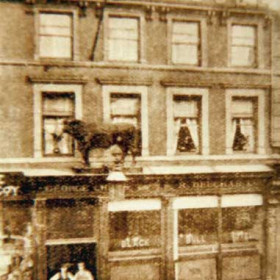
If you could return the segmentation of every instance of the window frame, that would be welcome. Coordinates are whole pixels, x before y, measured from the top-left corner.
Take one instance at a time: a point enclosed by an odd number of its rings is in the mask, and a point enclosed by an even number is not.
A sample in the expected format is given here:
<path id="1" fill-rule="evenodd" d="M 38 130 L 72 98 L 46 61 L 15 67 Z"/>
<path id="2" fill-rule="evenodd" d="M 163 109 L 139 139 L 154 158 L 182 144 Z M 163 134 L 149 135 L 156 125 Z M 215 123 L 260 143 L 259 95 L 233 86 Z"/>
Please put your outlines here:
<path id="1" fill-rule="evenodd" d="M 208 118 L 209 112 L 208 103 L 209 90 L 206 88 L 168 88 L 167 91 L 166 107 L 167 109 L 167 156 L 185 156 L 187 157 L 194 154 L 192 153 L 183 153 L 179 155 L 173 152 L 174 139 L 173 135 L 174 125 L 174 113 L 173 104 L 174 96 L 199 97 L 201 98 L 201 105 L 200 112 L 201 110 L 200 125 L 200 135 L 204 135 L 201 138 L 201 143 L 200 150 L 198 155 L 209 155 L 209 122 Z"/>
<path id="2" fill-rule="evenodd" d="M 208 51 L 207 30 L 207 19 L 201 16 L 179 16 L 169 15 L 167 20 L 168 22 L 168 34 L 167 38 L 168 42 L 167 44 L 168 52 L 168 64 L 170 65 L 179 66 L 200 67 L 207 67 L 208 65 Z M 198 59 L 198 65 L 195 65 L 183 63 L 174 63 L 172 60 L 173 47 L 172 46 L 172 32 L 173 22 L 188 22 L 193 23 L 191 22 L 199 23 L 200 35 L 200 51 Z"/>
<path id="3" fill-rule="evenodd" d="M 263 69 L 264 67 L 264 54 L 263 56 L 264 48 L 264 33 L 263 35 L 264 24 L 262 20 L 252 20 L 250 21 L 246 19 L 240 18 L 232 18 L 227 21 L 228 42 L 227 47 L 228 45 L 228 67 L 234 68 L 257 69 Z M 231 47 L 232 49 L 232 26 L 234 25 L 245 26 L 252 26 L 256 28 L 256 47 L 255 45 L 256 53 L 255 55 L 256 61 L 253 65 L 243 66 L 233 65 L 232 62 Z"/>
<path id="4" fill-rule="evenodd" d="M 264 99 L 265 90 L 259 89 L 227 89 L 226 92 L 226 155 L 237 154 L 265 154 L 265 125 L 264 121 L 265 111 L 265 97 Z M 255 141 L 256 145 L 255 152 L 251 153 L 247 152 L 243 153 L 242 152 L 234 153 L 232 146 L 231 132 L 232 124 L 231 125 L 232 115 L 231 110 L 232 106 L 231 105 L 234 98 L 243 98 L 241 97 L 250 98 L 257 98 L 257 108 L 256 113 L 257 117 L 256 124 L 256 134 L 255 132 L 256 137 Z"/>
<path id="5" fill-rule="evenodd" d="M 114 63 L 119 63 L 130 64 L 137 63 L 137 64 L 146 62 L 146 53 L 144 48 L 146 44 L 145 43 L 145 31 L 146 27 L 144 14 L 143 13 L 131 12 L 122 12 L 112 11 L 109 10 L 104 12 L 104 32 L 103 53 L 103 60 L 107 62 Z M 138 45 L 138 58 L 136 61 L 110 60 L 109 57 L 109 18 L 111 17 L 126 18 L 134 18 L 138 19 L 139 22 L 138 31 L 139 40 Z"/>
<path id="6" fill-rule="evenodd" d="M 51 60 L 58 61 L 56 60 L 69 61 L 77 61 L 79 58 L 79 42 L 78 37 L 79 39 L 78 32 L 78 11 L 77 9 L 73 10 L 73 9 L 58 8 L 52 9 L 54 8 L 35 8 L 34 12 L 35 16 L 35 34 L 34 38 L 35 42 L 34 43 L 35 47 L 34 54 L 34 59 L 37 60 Z M 40 48 L 39 50 L 40 42 L 40 14 L 43 14 L 41 13 L 60 14 L 67 14 L 72 16 L 72 32 L 71 39 L 72 37 L 71 44 L 71 57 L 69 58 L 57 57 L 41 57 L 40 54 Z"/>
<path id="7" fill-rule="evenodd" d="M 149 156 L 149 141 L 148 134 L 149 136 L 148 129 L 148 88 L 145 86 L 119 86 L 105 85 L 102 87 L 103 99 L 103 118 L 105 122 L 111 122 L 110 103 L 110 95 L 115 93 L 124 94 L 136 94 L 140 96 L 141 100 L 141 131 L 142 147 L 141 156 Z"/>
<path id="8" fill-rule="evenodd" d="M 34 84 L 33 89 L 34 93 L 33 97 L 34 109 L 34 152 L 34 158 L 50 158 L 54 159 L 57 158 L 56 156 L 44 155 L 43 137 L 42 133 L 43 127 L 43 93 L 47 92 L 47 93 L 51 94 L 62 93 L 66 92 L 69 93 L 73 93 L 75 97 L 75 101 L 74 105 L 75 109 L 75 118 L 80 119 L 82 118 L 82 85 L 70 84 Z M 67 156 L 69 155 L 62 155 L 58 158 L 66 157 L 68 158 L 73 157 L 73 155 Z M 74 154 L 75 156 L 75 149 Z"/>

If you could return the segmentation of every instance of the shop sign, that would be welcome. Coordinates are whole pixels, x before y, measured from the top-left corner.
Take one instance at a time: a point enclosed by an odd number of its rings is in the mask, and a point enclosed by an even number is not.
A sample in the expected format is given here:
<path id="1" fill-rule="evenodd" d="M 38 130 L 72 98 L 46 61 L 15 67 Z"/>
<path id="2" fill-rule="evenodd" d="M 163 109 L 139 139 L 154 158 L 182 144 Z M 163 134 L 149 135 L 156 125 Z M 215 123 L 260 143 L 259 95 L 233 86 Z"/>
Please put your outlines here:
<path id="1" fill-rule="evenodd" d="M 259 186 L 260 181 L 249 179 L 251 180 L 220 180 L 222 181 L 206 180 L 195 181 L 185 182 L 180 182 L 180 188 L 186 188 L 190 187 L 197 188 L 240 188 L 247 188 Z"/>
<path id="2" fill-rule="evenodd" d="M 66 192 L 85 192 L 89 191 L 89 187 L 84 185 L 78 186 L 71 186 L 67 185 L 57 186 L 52 186 L 46 185 L 48 186 L 44 186 L 44 190 L 42 191 L 49 193 Z"/>
<path id="3" fill-rule="evenodd" d="M 17 196 L 20 188 L 19 186 L 7 185 L 5 184 L 7 184 L 6 180 L 6 176 L 4 174 L 0 174 L 0 197 L 15 196 Z"/>
<path id="4" fill-rule="evenodd" d="M 4 197 L 11 196 L 17 196 L 20 188 L 19 186 L 0 186 L 0 197 L 6 196 Z"/>

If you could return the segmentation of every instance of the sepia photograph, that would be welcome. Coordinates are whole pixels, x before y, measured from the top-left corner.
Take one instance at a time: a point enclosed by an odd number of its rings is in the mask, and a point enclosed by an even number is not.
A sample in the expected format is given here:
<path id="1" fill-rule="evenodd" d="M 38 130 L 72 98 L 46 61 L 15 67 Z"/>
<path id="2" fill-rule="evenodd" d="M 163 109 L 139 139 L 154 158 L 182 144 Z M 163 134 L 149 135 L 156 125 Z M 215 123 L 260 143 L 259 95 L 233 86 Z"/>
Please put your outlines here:
<path id="1" fill-rule="evenodd" d="M 280 280 L 280 0 L 0 0 L 0 280 Z"/>

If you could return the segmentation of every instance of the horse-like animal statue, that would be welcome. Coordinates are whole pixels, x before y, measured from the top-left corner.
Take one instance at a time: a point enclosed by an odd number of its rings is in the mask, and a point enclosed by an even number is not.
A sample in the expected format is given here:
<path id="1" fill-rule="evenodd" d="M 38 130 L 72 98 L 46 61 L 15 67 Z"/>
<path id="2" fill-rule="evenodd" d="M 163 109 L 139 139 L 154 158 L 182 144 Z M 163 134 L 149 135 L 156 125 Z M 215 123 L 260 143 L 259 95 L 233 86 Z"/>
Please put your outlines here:
<path id="1" fill-rule="evenodd" d="M 121 149 L 123 153 L 123 160 L 128 154 L 132 155 L 133 162 L 135 162 L 135 157 L 140 154 L 140 149 L 139 145 L 140 141 L 140 130 L 133 125 L 128 123 L 87 123 L 81 120 L 74 119 L 70 120 L 64 120 L 64 133 L 67 133 L 73 137 L 77 142 L 77 147 L 82 156 L 85 165 L 88 167 L 90 166 L 89 156 L 91 149 L 102 148 L 106 149 L 114 145 L 118 145 Z"/>

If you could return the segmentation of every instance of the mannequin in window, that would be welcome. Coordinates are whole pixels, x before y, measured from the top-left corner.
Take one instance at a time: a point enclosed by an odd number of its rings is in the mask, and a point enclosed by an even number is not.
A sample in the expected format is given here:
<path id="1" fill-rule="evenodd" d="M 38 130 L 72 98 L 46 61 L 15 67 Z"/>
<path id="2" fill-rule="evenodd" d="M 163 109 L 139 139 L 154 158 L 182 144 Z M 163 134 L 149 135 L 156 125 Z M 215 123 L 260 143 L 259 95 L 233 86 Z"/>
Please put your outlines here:
<path id="1" fill-rule="evenodd" d="M 242 133 L 241 128 L 240 119 L 236 119 L 236 129 L 234 134 L 233 149 L 235 151 L 244 151 L 246 150 L 246 146 L 248 143 L 248 138 Z"/>
<path id="2" fill-rule="evenodd" d="M 187 124 L 186 119 L 182 119 L 181 122 L 180 129 L 178 134 L 177 149 L 178 151 L 183 152 L 191 152 L 196 150 L 196 148 L 190 132 L 189 128 Z"/>

